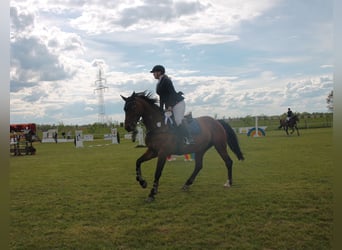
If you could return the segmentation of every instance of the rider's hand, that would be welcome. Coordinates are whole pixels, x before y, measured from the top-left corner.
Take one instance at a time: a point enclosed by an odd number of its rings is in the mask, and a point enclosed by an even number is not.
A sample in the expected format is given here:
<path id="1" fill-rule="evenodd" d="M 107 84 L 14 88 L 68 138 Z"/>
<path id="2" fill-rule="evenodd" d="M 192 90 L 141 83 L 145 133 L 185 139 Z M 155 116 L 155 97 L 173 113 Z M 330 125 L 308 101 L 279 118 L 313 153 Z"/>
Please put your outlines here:
<path id="1" fill-rule="evenodd" d="M 171 117 L 172 115 L 172 111 L 168 110 L 166 111 L 164 112 L 166 113 L 164 113 L 166 117 Z"/>

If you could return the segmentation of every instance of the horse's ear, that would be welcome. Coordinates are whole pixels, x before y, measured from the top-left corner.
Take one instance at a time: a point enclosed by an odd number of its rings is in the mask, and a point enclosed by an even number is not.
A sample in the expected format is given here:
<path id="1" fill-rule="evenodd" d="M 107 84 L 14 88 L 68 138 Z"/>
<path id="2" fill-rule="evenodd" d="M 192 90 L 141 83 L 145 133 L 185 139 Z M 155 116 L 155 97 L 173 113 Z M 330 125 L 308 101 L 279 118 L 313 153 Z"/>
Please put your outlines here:
<path id="1" fill-rule="evenodd" d="M 123 100 L 126 101 L 127 101 L 127 98 L 121 95 L 120 95 Z"/>

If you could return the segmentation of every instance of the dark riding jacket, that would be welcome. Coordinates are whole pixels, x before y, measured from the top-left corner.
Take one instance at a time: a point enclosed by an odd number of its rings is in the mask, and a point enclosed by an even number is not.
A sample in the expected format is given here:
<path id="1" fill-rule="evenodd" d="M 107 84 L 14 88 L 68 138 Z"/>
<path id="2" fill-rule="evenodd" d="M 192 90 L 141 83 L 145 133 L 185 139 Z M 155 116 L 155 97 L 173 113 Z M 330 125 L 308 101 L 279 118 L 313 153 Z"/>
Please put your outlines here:
<path id="1" fill-rule="evenodd" d="M 180 101 L 184 100 L 183 93 L 181 92 L 176 92 L 172 82 L 170 78 L 166 75 L 163 75 L 158 84 L 157 83 L 156 91 L 160 98 L 160 108 L 163 110 L 165 104 L 165 109 L 175 106 Z"/>

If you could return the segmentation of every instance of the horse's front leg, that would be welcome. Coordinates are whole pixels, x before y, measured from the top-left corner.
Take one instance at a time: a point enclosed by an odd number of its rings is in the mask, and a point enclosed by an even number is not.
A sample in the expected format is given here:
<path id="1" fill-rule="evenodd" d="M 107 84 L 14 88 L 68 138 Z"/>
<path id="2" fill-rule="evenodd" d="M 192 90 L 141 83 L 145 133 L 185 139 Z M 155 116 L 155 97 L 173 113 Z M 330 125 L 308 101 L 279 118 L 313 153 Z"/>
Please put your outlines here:
<path id="1" fill-rule="evenodd" d="M 299 131 L 297 126 L 295 127 L 297 131 L 297 135 L 299 136 L 299 134 L 300 136 Z"/>
<path id="2" fill-rule="evenodd" d="M 159 180 L 161 176 L 163 169 L 164 168 L 167 156 L 161 155 L 159 155 L 158 158 L 156 169 L 155 173 L 153 186 L 147 199 L 148 202 L 150 202 L 154 200 L 155 199 L 154 197 L 157 193 L 158 192 Z"/>
<path id="3" fill-rule="evenodd" d="M 155 152 L 149 149 L 142 155 L 142 156 L 137 159 L 136 164 L 136 179 L 144 189 L 145 188 L 147 187 L 147 182 L 143 179 L 141 171 L 141 164 L 144 162 L 156 157 L 157 155 Z"/>
<path id="4" fill-rule="evenodd" d="M 291 134 L 293 134 L 295 129 L 294 127 L 291 127 L 291 131 L 292 129 Z"/>

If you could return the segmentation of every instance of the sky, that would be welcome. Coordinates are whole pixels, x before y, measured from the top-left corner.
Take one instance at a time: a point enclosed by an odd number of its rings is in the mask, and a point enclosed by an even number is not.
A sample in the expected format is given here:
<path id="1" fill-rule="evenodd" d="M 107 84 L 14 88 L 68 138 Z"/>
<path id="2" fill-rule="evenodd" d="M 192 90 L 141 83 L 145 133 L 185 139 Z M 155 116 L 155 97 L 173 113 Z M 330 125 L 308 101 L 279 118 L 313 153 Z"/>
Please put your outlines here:
<path id="1" fill-rule="evenodd" d="M 185 93 L 186 113 L 191 111 L 194 117 L 205 115 L 221 118 L 267 115 L 282 115 L 289 107 L 295 112 L 328 112 L 326 98 L 333 88 L 334 57 L 333 52 L 333 0 L 327 0 L 121 0 L 111 1 L 87 0 L 11 0 L 10 8 L 10 123 L 23 123 L 78 125 L 100 122 L 99 113 L 105 111 L 105 122 L 124 122 L 123 101 L 119 95 L 130 96 L 133 92 L 148 91 L 155 95 L 156 81 L 150 71 L 155 64 L 162 64 L 166 69 L 166 73 L 172 80 L 177 91 Z M 100 69 L 104 79 L 104 105 L 102 110 L 97 81 Z"/>

